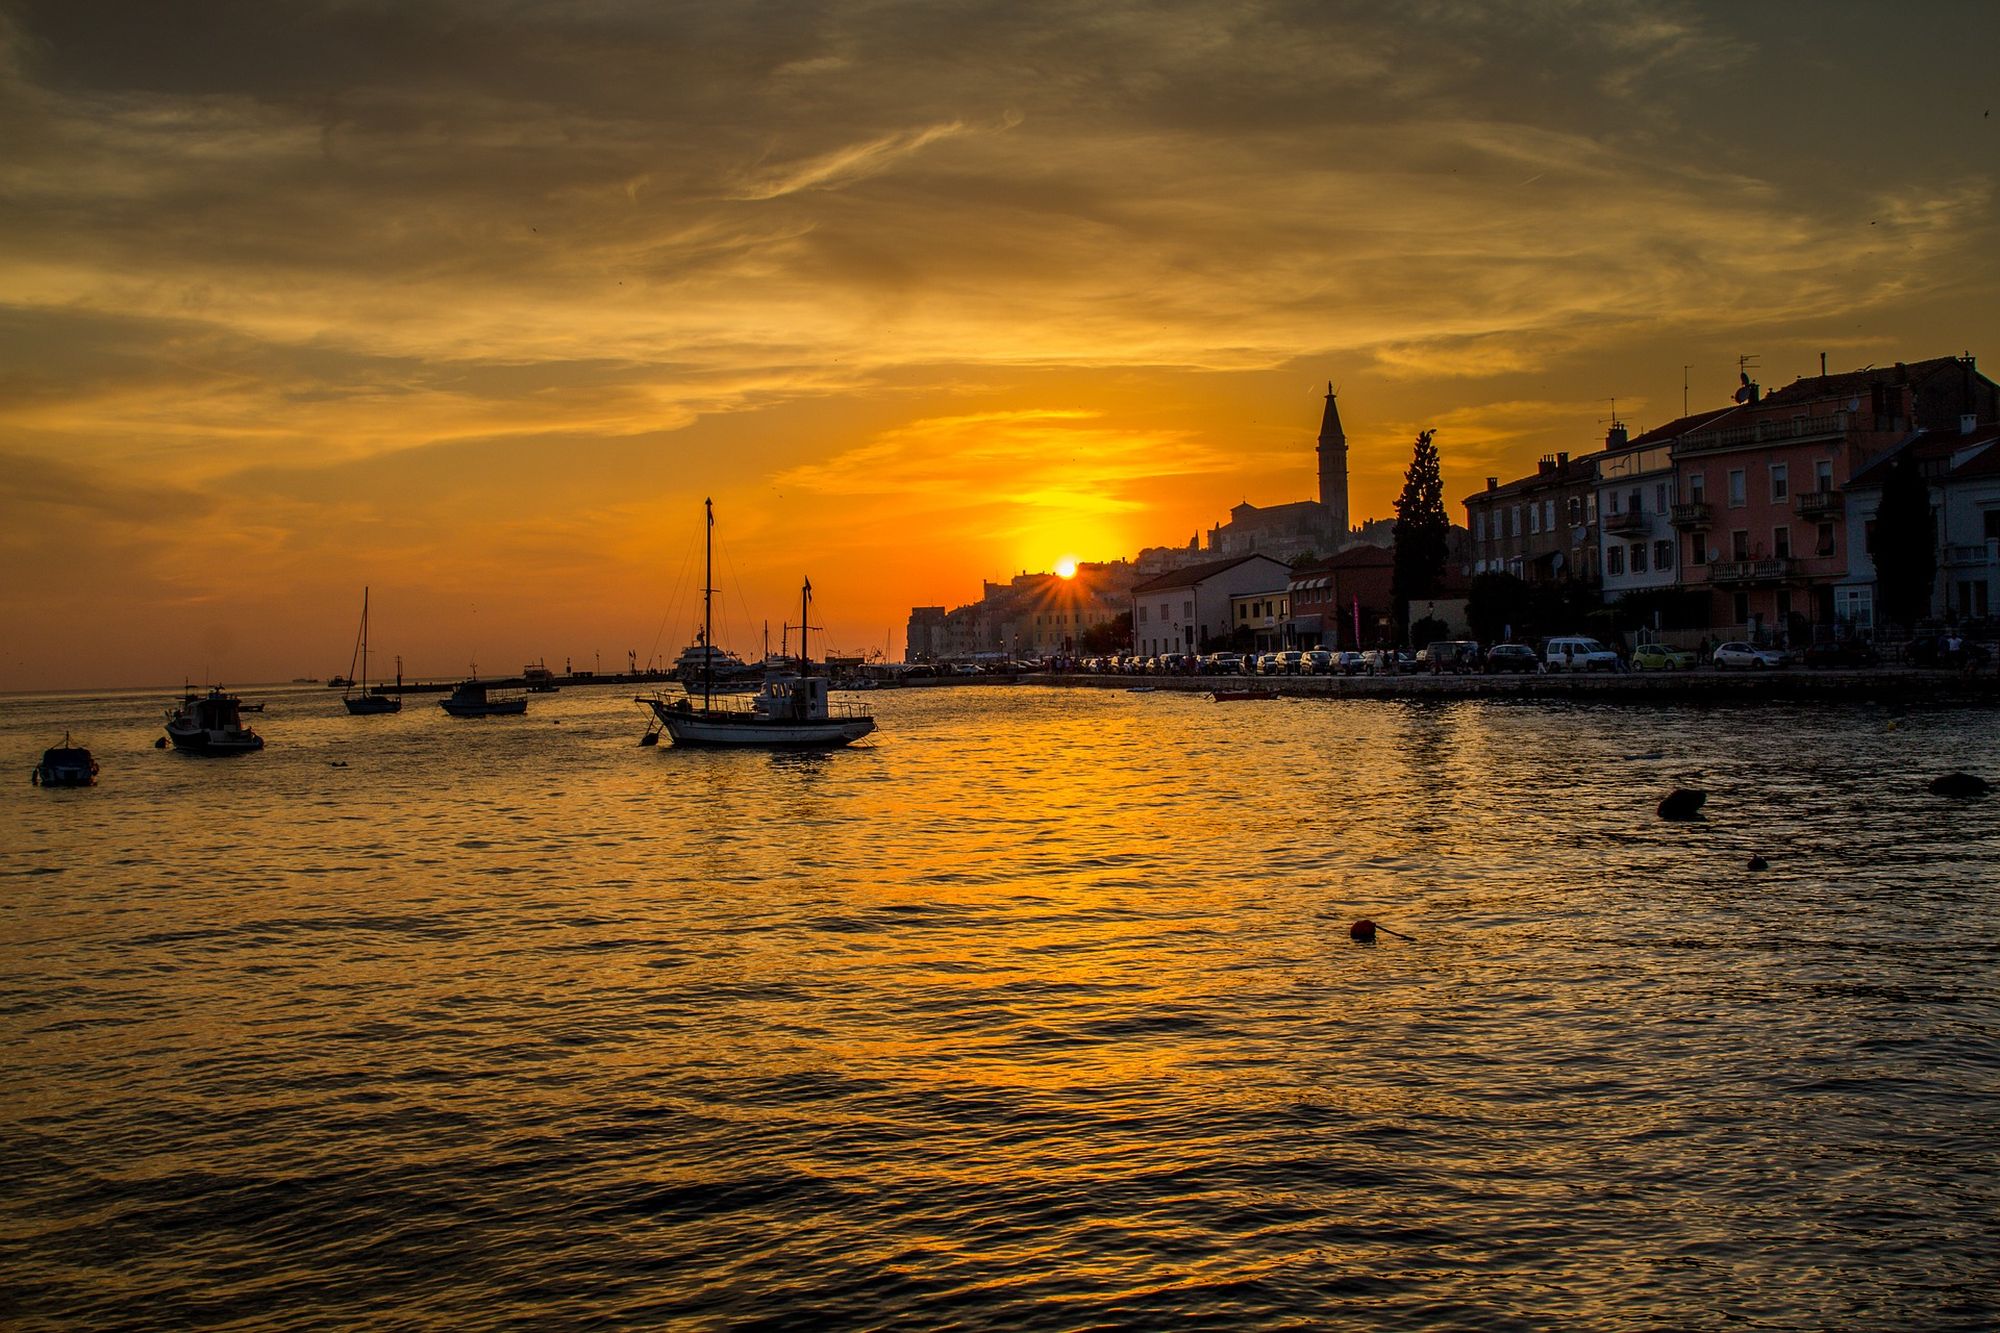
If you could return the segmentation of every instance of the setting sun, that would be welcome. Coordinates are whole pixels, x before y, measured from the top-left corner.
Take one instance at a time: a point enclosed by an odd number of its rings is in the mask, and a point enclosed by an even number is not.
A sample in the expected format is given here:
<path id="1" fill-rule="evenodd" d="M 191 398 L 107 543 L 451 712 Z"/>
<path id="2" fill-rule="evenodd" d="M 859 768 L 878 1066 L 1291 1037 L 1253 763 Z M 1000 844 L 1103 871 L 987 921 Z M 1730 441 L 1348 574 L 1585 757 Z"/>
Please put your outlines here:
<path id="1" fill-rule="evenodd" d="M 1075 577 L 1078 569 L 1078 562 L 1074 556 L 1064 555 L 1056 561 L 1054 568 L 1055 573 L 1061 578 L 1067 580 Z"/>

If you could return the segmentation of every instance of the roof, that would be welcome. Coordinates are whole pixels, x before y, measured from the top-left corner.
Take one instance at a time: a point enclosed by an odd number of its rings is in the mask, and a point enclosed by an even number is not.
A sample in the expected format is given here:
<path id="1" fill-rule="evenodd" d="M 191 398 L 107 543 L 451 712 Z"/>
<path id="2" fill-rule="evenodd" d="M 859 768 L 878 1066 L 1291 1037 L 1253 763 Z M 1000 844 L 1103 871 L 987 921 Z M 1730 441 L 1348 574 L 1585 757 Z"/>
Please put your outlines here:
<path id="1" fill-rule="evenodd" d="M 1284 562 L 1263 553 L 1253 552 L 1235 557 L 1189 566 L 1160 575 L 1135 585 L 1131 590 L 1133 595 L 1172 588 L 1191 587 L 1248 561 L 1262 559 L 1289 569 Z"/>
<path id="2" fill-rule="evenodd" d="M 1789 385 L 1766 394 L 1761 401 L 1766 404 L 1784 404 L 1805 402 L 1834 397 L 1853 397 L 1879 383 L 1920 384 L 1947 370 L 1955 374 L 1963 373 L 1964 365 L 1959 358 L 1946 356 L 1912 363 L 1897 363 L 1891 367 L 1869 367 L 1861 370 L 1818 376 L 1802 376 Z"/>
<path id="3" fill-rule="evenodd" d="M 1649 430 L 1629 439 L 1626 445 L 1613 449 L 1606 449 L 1605 453 L 1621 453 L 1633 448 L 1675 440 L 1684 435 L 1707 428 L 1723 417 L 1734 412 L 1745 410 L 1745 405 L 1733 404 L 1728 406 L 1688 415 Z"/>
<path id="4" fill-rule="evenodd" d="M 1922 433 L 1911 438 L 1869 460 L 1847 483 L 1847 489 L 1864 490 L 1880 486 L 1887 466 L 1891 461 L 1906 456 L 1913 457 L 1921 464 L 1931 464 L 1924 470 L 1927 476 L 1942 478 L 1953 455 L 1972 448 L 1980 448 L 1979 452 L 1948 472 L 1952 481 L 2000 474 L 2000 450 L 1992 446 L 2000 439 L 2000 428 L 1986 426 L 1968 434 Z"/>

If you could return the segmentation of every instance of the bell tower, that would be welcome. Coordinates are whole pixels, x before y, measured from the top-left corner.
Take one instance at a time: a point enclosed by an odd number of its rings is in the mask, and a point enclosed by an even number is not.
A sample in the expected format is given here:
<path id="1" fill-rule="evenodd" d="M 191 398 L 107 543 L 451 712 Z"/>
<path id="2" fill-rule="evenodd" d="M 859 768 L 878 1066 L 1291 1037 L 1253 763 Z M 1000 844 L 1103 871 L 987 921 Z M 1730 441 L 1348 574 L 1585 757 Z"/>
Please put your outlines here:
<path id="1" fill-rule="evenodd" d="M 1327 387 L 1323 420 L 1317 443 L 1319 482 L 1319 501 L 1327 512 L 1329 526 L 1336 541 L 1345 541 L 1349 531 L 1349 514 L 1347 480 L 1347 441 L 1338 413 L 1335 392 L 1330 381 Z"/>

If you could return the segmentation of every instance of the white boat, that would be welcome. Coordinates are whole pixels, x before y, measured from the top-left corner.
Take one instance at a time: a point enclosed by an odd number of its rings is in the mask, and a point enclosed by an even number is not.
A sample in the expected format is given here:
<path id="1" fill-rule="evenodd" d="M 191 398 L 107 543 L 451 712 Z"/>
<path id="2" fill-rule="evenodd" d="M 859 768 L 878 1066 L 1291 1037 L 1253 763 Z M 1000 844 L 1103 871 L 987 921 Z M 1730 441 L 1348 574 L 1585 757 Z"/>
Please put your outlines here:
<path id="1" fill-rule="evenodd" d="M 705 628 L 696 641 L 681 652 L 670 673 L 692 693 L 706 686 L 711 691 L 753 689 L 764 674 L 764 669 L 758 665 L 747 663 L 735 653 L 709 645 Z"/>
<path id="2" fill-rule="evenodd" d="M 262 750 L 264 740 L 241 721 L 241 700 L 216 685 L 204 696 L 189 689 L 177 708 L 170 710 L 165 728 L 167 736 L 176 750 L 205 755 L 232 755 Z"/>
<path id="3" fill-rule="evenodd" d="M 527 701 L 525 695 L 495 693 L 475 675 L 455 686 L 452 693 L 440 702 L 440 706 L 450 715 L 462 718 L 521 715 L 526 713 Z"/>
<path id="4" fill-rule="evenodd" d="M 806 639 L 810 620 L 811 586 L 807 579 L 802 592 L 800 674 L 771 674 L 747 705 L 717 700 L 713 677 L 714 654 L 704 655 L 705 669 L 699 692 L 690 684 L 687 696 L 670 701 L 659 695 L 636 699 L 651 710 L 660 728 L 675 745 L 695 747 L 834 748 L 850 744 L 876 730 L 875 720 L 858 706 L 829 703 L 827 677 L 812 674 Z M 704 625 L 700 645 L 712 642 L 712 501 L 705 501 L 706 524 L 704 594 Z M 648 743 L 659 733 L 648 731 Z"/>
<path id="5" fill-rule="evenodd" d="M 350 682 L 343 696 L 344 705 L 350 715 L 379 715 L 399 712 L 401 708 L 400 658 L 398 673 L 398 693 L 394 696 L 367 693 L 367 674 L 369 643 L 369 589 L 364 586 L 364 601 L 354 656 L 350 665 Z M 360 674 L 355 675 L 357 661 Z"/>
<path id="6" fill-rule="evenodd" d="M 94 785 L 100 767 L 88 748 L 73 745 L 70 735 L 67 731 L 61 746 L 48 748 L 30 777 L 33 785 L 48 787 L 77 787 Z"/>

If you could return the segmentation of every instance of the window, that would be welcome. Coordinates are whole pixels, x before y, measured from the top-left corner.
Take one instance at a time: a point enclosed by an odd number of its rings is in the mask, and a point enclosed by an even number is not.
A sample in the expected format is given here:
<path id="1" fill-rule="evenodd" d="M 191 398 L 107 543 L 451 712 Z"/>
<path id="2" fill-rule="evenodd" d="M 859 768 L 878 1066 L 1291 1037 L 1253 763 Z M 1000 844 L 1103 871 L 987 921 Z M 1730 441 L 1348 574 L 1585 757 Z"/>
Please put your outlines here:
<path id="1" fill-rule="evenodd" d="M 1146 605 L 1142 604 L 1138 608 L 1138 620 L 1140 624 L 1144 624 L 1148 623 L 1148 609 Z"/>
<path id="2" fill-rule="evenodd" d="M 1731 560 L 1741 562 L 1749 559 L 1748 530 L 1734 530 L 1731 535 Z"/>
<path id="3" fill-rule="evenodd" d="M 1647 548 L 1644 542 L 1631 543 L 1629 560 L 1631 572 L 1636 575 L 1647 572 Z"/>
<path id="4" fill-rule="evenodd" d="M 1788 497 L 1788 464 L 1772 464 L 1769 469 L 1770 479 L 1770 498 L 1775 503 L 1784 502 Z"/>
<path id="5" fill-rule="evenodd" d="M 1772 544 L 1773 557 L 1780 559 L 1789 559 L 1791 554 L 1788 526 L 1780 526 L 1773 529 Z"/>
<path id="6" fill-rule="evenodd" d="M 1674 543 L 1670 540 L 1663 539 L 1653 542 L 1653 561 L 1655 569 L 1663 572 L 1671 569 L 1673 565 Z"/>
<path id="7" fill-rule="evenodd" d="M 1655 492 L 1655 512 L 1663 514 L 1669 510 L 1669 488 L 1667 483 L 1661 482 L 1656 485 Z"/>
<path id="8" fill-rule="evenodd" d="M 1743 469 L 1733 469 L 1728 474 L 1728 503 L 1730 507 L 1743 507 L 1747 501 L 1746 475 Z"/>
<path id="9" fill-rule="evenodd" d="M 1983 515 L 1983 535 L 1985 540 L 1991 540 L 2000 539 L 2000 509 L 1985 511 Z"/>
<path id="10" fill-rule="evenodd" d="M 1749 610 L 1748 595 L 1744 593 L 1735 593 L 1732 599 L 1733 622 L 1739 625 L 1747 625 L 1749 621 Z"/>
<path id="11" fill-rule="evenodd" d="M 1475 513 L 1475 540 L 1483 544 L 1486 539 L 1486 515 L 1484 511 Z"/>
<path id="12" fill-rule="evenodd" d="M 1635 515 L 1643 512 L 1641 491 L 1634 487 L 1629 496 L 1629 511 Z"/>
<path id="13" fill-rule="evenodd" d="M 1835 552 L 1835 534 L 1833 522 L 1820 522 L 1817 529 L 1816 554 L 1822 556 L 1832 556 Z"/>
<path id="14" fill-rule="evenodd" d="M 1775 595 L 1775 605 L 1776 617 L 1781 621 L 1788 621 L 1792 609 L 1791 594 L 1788 590 L 1778 590 Z"/>
<path id="15" fill-rule="evenodd" d="M 1516 538 L 1520 537 L 1522 530 L 1522 523 L 1521 508 L 1518 504 L 1510 509 L 1509 535 Z"/>
<path id="16" fill-rule="evenodd" d="M 1583 521 L 1584 500 L 1579 496 L 1570 496 L 1567 501 L 1566 509 L 1569 523 L 1573 526 L 1581 526 Z"/>
<path id="17" fill-rule="evenodd" d="M 1822 492 L 1831 491 L 1833 484 L 1833 466 L 1831 460 L 1819 460 L 1815 466 L 1815 489 Z"/>
<path id="18" fill-rule="evenodd" d="M 1868 518 L 1864 524 L 1864 549 L 1871 557 L 1875 552 L 1875 532 L 1876 524 L 1874 518 Z"/>
<path id="19" fill-rule="evenodd" d="M 1607 576 L 1621 576 L 1624 572 L 1624 551 L 1622 545 L 1613 545 L 1605 553 L 1605 571 Z"/>
<path id="20" fill-rule="evenodd" d="M 1184 603 L 1184 608 L 1183 619 L 1192 620 L 1194 615 L 1194 603 L 1190 600 Z"/>
<path id="21" fill-rule="evenodd" d="M 1706 533 L 1697 532 L 1690 535 L 1690 553 L 1689 564 L 1696 567 L 1707 565 L 1706 546 L 1707 537 Z"/>
<path id="22" fill-rule="evenodd" d="M 1616 516 L 1620 513 L 1618 492 L 1609 490 L 1606 494 L 1607 502 L 1607 513 L 1611 516 Z"/>
<path id="23" fill-rule="evenodd" d="M 1704 501 L 1705 495 L 1705 473 L 1697 471 L 1689 474 L 1687 478 L 1688 486 L 1688 498 L 1690 503 L 1700 503 Z"/>
<path id="24" fill-rule="evenodd" d="M 1872 630 L 1872 588 L 1861 587 L 1857 588 L 1841 588 L 1836 591 L 1836 615 L 1855 630 Z"/>
<path id="25" fill-rule="evenodd" d="M 1988 585 L 1984 579 L 1961 581 L 1956 584 L 1958 613 L 1964 617 L 1984 618 L 1988 613 Z"/>
<path id="26" fill-rule="evenodd" d="M 1555 508 L 1555 502 L 1552 497 L 1543 502 L 1544 528 L 1552 532 L 1556 529 Z"/>
<path id="27" fill-rule="evenodd" d="M 1541 531 L 1539 506 L 1530 504 L 1528 508 L 1528 529 L 1530 534 L 1537 534 Z"/>
<path id="28" fill-rule="evenodd" d="M 1162 602 L 1159 607 L 1159 617 L 1163 624 L 1167 622 L 1171 619 L 1170 610 L 1170 603 Z"/>

